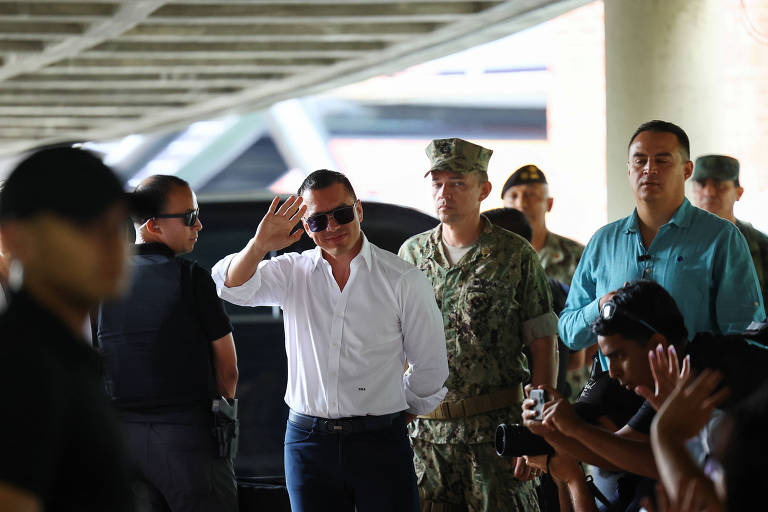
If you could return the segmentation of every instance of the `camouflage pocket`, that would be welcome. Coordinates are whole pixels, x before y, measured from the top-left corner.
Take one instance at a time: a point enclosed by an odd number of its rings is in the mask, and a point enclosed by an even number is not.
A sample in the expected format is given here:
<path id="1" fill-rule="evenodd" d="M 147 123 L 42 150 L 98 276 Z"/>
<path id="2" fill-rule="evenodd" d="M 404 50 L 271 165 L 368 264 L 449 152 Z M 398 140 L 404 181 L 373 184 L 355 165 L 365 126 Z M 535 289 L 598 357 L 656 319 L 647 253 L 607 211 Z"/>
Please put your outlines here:
<path id="1" fill-rule="evenodd" d="M 509 284 L 489 279 L 481 279 L 477 278 L 469 282 L 466 288 L 463 304 L 471 317 L 483 317 L 488 320 L 488 315 L 503 317 L 507 315 L 510 310 L 520 309 L 520 305 L 515 297 L 515 288 Z"/>

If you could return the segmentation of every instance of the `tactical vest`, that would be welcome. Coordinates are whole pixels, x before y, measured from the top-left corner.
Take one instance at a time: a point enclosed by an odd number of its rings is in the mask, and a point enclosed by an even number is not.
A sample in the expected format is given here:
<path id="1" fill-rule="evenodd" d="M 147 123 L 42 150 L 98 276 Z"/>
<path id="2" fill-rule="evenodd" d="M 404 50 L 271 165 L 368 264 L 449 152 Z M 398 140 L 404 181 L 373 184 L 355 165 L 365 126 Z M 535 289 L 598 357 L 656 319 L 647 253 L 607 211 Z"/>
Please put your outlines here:
<path id="1" fill-rule="evenodd" d="M 206 338 L 199 319 L 192 281 L 192 269 L 195 264 L 186 260 L 154 254 L 133 256 L 133 282 L 131 291 L 123 299 L 104 303 L 99 307 L 98 324 L 98 341 L 105 358 L 107 388 L 116 407 L 122 410 L 138 410 L 191 405 L 201 405 L 216 396 L 210 341 Z"/>

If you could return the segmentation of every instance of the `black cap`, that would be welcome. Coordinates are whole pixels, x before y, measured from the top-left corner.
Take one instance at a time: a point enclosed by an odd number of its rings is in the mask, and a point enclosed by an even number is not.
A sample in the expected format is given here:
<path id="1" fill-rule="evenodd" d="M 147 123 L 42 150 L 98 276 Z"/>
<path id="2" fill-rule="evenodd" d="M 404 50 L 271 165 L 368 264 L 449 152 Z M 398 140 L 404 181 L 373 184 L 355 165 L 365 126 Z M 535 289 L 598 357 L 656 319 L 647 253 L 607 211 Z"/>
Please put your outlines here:
<path id="1" fill-rule="evenodd" d="M 0 193 L 0 220 L 29 218 L 41 213 L 50 213 L 61 216 L 73 221 L 84 223 L 97 218 L 116 202 L 128 199 L 123 186 L 113 171 L 91 152 L 70 147 L 55 147 L 36 151 L 19 163 L 7 178 Z"/>
<path id="2" fill-rule="evenodd" d="M 532 184 L 536 183 L 547 184 L 546 178 L 543 172 L 536 165 L 528 164 L 521 167 L 511 174 L 503 185 L 501 193 L 502 198 L 508 189 L 514 186 Z"/>

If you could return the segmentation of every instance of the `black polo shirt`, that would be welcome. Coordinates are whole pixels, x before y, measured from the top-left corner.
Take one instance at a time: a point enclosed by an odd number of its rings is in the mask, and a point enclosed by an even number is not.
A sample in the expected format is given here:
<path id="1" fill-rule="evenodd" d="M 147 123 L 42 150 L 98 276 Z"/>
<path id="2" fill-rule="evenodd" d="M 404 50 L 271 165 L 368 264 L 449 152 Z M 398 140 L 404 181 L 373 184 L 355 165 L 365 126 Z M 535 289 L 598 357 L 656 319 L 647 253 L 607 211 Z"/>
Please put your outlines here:
<path id="1" fill-rule="evenodd" d="M 643 434 L 650 435 L 651 425 L 656 413 L 656 411 L 650 403 L 646 399 L 637 412 L 627 423 L 632 429 Z"/>
<path id="2" fill-rule="evenodd" d="M 101 356 L 85 341 L 75 336 L 68 327 L 27 294 L 22 292 L 12 297 L 8 308 L 0 317 L 0 393 L 2 397 L 3 411 L 0 427 L 0 481 L 25 490 L 39 497 L 43 502 L 45 510 L 110 511 L 132 510 L 116 424 L 104 392 Z"/>

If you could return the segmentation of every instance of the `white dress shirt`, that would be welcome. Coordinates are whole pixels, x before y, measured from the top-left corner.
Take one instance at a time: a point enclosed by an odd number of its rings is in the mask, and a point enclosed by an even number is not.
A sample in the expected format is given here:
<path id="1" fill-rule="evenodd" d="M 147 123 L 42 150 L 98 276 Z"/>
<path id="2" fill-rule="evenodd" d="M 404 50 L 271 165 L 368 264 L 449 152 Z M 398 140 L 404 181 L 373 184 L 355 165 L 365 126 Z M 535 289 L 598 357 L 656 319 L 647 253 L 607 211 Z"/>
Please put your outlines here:
<path id="1" fill-rule="evenodd" d="M 323 258 L 320 247 L 300 253 L 289 253 L 261 262 L 251 279 L 239 287 L 225 287 L 226 272 L 234 255 L 226 256 L 213 267 L 212 275 L 221 298 L 235 304 L 246 306 L 279 305 L 283 310 L 288 373 L 285 401 L 296 412 L 324 418 L 335 418 L 387 414 L 405 410 L 414 414 L 428 414 L 440 403 L 447 391 L 444 385 L 448 372 L 443 320 L 435 301 L 433 287 L 421 271 L 393 254 L 371 244 L 364 236 L 361 252 L 352 260 L 349 279 L 342 292 L 333 277 L 330 264 Z M 404 376 L 403 370 L 407 357 L 410 367 Z"/>

